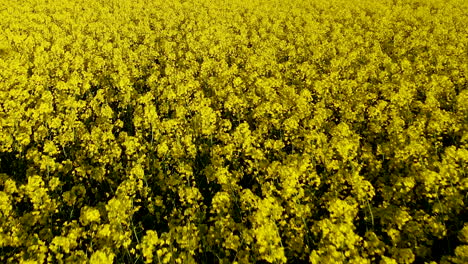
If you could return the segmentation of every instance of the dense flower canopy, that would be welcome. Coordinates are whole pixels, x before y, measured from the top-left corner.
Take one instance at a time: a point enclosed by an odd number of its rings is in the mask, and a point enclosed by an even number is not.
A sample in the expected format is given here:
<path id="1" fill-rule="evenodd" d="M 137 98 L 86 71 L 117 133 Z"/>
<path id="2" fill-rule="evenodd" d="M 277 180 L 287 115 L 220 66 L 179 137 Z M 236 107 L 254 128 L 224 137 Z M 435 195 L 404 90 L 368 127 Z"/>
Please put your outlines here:
<path id="1" fill-rule="evenodd" d="M 172 0 L 66 0 L 62 1 L 30 0 L 22 1 L 0 0 L 0 262 L 5 263 L 431 263 L 468 263 L 468 0 Z"/>

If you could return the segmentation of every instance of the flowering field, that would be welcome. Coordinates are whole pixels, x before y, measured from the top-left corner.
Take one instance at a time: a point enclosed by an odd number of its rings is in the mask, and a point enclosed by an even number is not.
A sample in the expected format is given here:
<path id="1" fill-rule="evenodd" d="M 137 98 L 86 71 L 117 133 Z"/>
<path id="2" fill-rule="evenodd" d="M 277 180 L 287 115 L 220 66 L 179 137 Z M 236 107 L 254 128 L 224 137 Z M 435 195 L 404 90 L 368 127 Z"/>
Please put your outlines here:
<path id="1" fill-rule="evenodd" d="M 0 263 L 357 263 L 392 263 L 468 264 L 468 1 L 464 0 L 145 0 L 28 0 L 22 1 L 0 0 Z"/>

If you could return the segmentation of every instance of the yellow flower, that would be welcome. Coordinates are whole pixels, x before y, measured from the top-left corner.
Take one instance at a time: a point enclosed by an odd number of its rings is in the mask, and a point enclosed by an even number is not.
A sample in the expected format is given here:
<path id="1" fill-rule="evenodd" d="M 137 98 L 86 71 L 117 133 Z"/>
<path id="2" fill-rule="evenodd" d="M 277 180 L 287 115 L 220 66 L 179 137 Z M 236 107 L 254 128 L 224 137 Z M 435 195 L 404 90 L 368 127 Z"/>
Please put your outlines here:
<path id="1" fill-rule="evenodd" d="M 86 206 L 84 206 L 81 210 L 80 222 L 85 226 L 93 222 L 95 222 L 99 223 L 100 221 L 100 214 L 98 209 L 93 208 Z"/>

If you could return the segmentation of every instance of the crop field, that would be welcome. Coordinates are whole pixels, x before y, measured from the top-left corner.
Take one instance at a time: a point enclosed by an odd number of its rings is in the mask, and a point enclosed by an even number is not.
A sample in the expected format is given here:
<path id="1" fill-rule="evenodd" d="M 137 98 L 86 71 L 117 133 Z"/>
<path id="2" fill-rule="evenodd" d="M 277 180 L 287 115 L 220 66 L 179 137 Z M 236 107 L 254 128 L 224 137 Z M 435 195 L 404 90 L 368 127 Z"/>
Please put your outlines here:
<path id="1" fill-rule="evenodd" d="M 468 0 L 37 0 L 0 0 L 0 263 L 88 263 L 95 264 L 128 263 L 184 264 L 189 263 L 243 263 L 468 264 Z"/>

